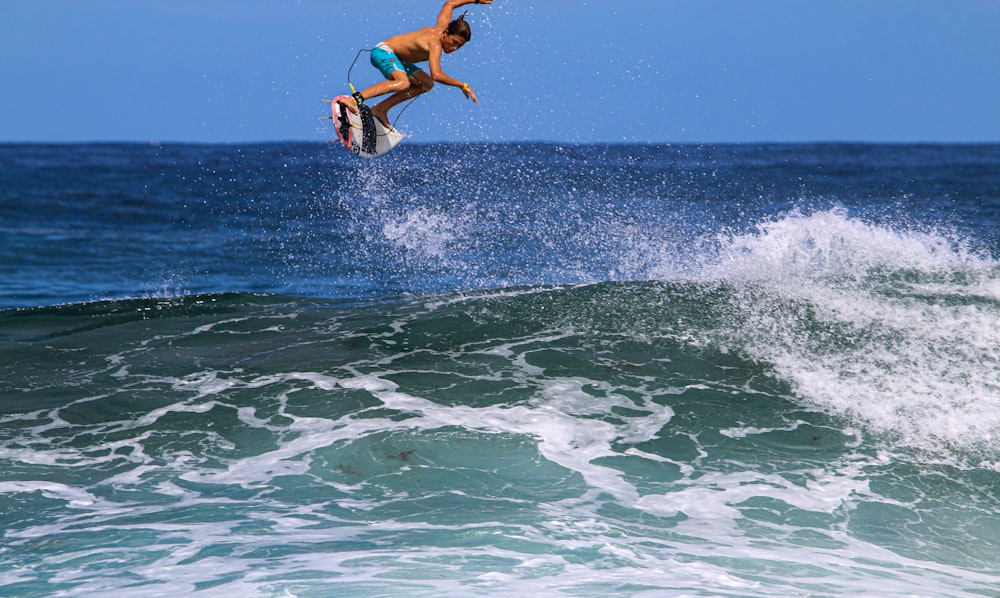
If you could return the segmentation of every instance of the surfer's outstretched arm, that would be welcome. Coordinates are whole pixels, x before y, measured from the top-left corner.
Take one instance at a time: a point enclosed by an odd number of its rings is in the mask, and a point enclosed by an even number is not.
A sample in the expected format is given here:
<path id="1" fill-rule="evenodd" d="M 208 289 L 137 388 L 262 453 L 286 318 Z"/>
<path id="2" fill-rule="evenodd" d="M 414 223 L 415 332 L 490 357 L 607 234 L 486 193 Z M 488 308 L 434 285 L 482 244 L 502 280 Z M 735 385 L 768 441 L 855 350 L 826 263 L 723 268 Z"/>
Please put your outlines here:
<path id="1" fill-rule="evenodd" d="M 454 9 L 467 4 L 492 4 L 493 0 L 447 0 L 442 7 L 434 30 L 440 33 L 440 38 L 434 39 L 427 49 L 430 75 L 433 81 L 460 88 L 465 97 L 478 104 L 478 99 L 468 83 L 459 80 L 444 73 L 441 67 L 441 53 L 450 53 L 460 48 L 470 39 L 471 31 L 464 19 L 464 14 L 454 21 L 452 19 Z"/>
<path id="2" fill-rule="evenodd" d="M 492 4 L 493 0 L 448 0 L 443 6 L 437 19 L 436 28 L 443 30 L 447 28 L 452 19 L 453 12 L 455 8 L 468 4 Z"/>

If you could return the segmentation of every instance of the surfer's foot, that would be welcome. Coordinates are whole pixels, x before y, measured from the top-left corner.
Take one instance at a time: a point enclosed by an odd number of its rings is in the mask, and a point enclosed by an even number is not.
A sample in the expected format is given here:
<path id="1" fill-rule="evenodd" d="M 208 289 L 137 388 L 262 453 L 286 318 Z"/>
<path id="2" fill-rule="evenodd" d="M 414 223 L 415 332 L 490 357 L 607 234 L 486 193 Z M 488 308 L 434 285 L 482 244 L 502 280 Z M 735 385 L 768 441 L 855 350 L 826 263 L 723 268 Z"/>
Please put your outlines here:
<path id="1" fill-rule="evenodd" d="M 384 112 L 378 109 L 377 105 L 370 110 L 373 117 L 375 117 L 388 131 L 392 131 L 393 128 L 386 112 Z"/>
<path id="2" fill-rule="evenodd" d="M 336 99 L 336 102 L 345 106 L 349 109 L 348 110 L 355 114 L 359 113 L 356 100 L 354 98 L 347 96 L 341 96 Z"/>

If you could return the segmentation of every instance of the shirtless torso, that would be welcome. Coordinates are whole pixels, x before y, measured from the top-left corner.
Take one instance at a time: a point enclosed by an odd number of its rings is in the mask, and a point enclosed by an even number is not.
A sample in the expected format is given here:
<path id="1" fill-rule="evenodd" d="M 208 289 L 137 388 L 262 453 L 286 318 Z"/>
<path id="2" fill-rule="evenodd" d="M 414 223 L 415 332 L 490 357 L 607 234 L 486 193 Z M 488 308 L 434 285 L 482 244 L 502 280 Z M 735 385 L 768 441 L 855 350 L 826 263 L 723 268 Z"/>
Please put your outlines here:
<path id="1" fill-rule="evenodd" d="M 434 81 L 458 87 L 462 87 L 463 83 L 443 72 L 440 61 L 443 53 L 450 53 L 460 48 L 466 42 L 462 38 L 447 34 L 447 21 L 443 27 L 425 27 L 418 30 L 393 36 L 385 40 L 399 58 L 412 63 L 427 62 L 431 77 Z"/>
<path id="2" fill-rule="evenodd" d="M 421 62 L 429 60 L 433 46 L 442 47 L 439 41 L 442 32 L 434 27 L 425 27 L 418 30 L 393 36 L 384 41 L 391 46 L 399 57 L 409 62 Z"/>

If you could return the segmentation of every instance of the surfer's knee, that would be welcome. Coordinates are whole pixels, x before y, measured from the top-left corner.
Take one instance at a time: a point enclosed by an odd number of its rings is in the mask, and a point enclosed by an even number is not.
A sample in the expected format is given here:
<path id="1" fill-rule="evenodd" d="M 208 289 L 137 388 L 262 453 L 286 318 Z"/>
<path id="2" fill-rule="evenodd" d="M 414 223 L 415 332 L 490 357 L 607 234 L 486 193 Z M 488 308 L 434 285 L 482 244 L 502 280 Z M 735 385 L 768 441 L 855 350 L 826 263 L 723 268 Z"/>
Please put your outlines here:
<path id="1" fill-rule="evenodd" d="M 411 82 L 407 79 L 393 79 L 390 86 L 390 91 L 395 92 L 407 91 L 411 86 Z"/>
<path id="2" fill-rule="evenodd" d="M 403 70 L 395 70 L 388 79 L 388 91 L 393 93 L 407 90 L 411 85 L 409 77 L 408 78 Z"/>
<path id="3" fill-rule="evenodd" d="M 412 89 L 418 94 L 422 94 L 431 90 L 435 86 L 435 81 L 429 77 L 421 77 L 415 76 L 410 79 L 412 85 Z"/>

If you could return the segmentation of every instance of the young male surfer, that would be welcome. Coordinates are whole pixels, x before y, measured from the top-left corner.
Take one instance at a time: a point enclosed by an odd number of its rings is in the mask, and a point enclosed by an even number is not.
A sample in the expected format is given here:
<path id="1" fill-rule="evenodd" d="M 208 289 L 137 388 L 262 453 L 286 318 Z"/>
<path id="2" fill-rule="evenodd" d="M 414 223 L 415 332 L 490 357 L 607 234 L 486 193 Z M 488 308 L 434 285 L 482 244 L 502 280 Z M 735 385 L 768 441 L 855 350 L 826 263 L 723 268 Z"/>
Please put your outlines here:
<path id="1" fill-rule="evenodd" d="M 393 94 L 371 108 L 371 114 L 388 129 L 392 129 L 388 115 L 389 110 L 400 103 L 430 90 L 438 82 L 460 88 L 466 97 L 478 104 L 478 99 L 469 84 L 445 74 L 441 68 L 441 53 L 451 53 L 462 47 L 471 37 L 471 29 L 462 14 L 458 19 L 452 20 L 454 8 L 468 4 L 492 4 L 493 0 L 448 0 L 443 6 L 438 16 L 436 25 L 393 36 L 378 44 L 370 53 L 371 64 L 387 79 L 351 96 L 343 96 L 337 100 L 354 113 L 358 112 L 357 104 L 389 93 Z M 414 64 L 423 61 L 429 62 L 430 76 Z"/>

